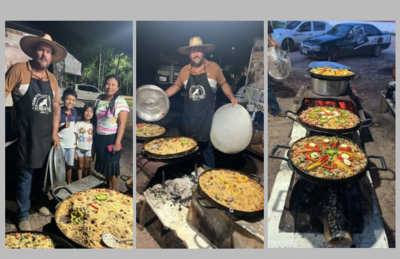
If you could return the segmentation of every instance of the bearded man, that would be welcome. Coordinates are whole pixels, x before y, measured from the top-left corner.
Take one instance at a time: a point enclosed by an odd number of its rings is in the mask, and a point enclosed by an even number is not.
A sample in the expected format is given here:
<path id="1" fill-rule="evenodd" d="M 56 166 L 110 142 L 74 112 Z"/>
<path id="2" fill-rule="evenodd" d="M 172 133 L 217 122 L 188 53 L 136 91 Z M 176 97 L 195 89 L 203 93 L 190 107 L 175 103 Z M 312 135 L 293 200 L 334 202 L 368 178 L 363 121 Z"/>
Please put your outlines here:
<path id="1" fill-rule="evenodd" d="M 10 67 L 6 73 L 5 80 L 5 98 L 11 93 L 13 98 L 14 122 L 14 127 L 18 138 L 17 143 L 17 148 L 16 163 L 19 168 L 17 180 L 16 199 L 18 205 L 17 216 L 19 221 L 18 228 L 22 231 L 30 231 L 31 227 L 29 221 L 29 212 L 31 205 L 31 200 L 36 203 L 34 207 L 41 214 L 47 216 L 51 215 L 48 209 L 43 206 L 43 201 L 42 182 L 44 174 L 43 169 L 53 141 L 53 145 L 58 149 L 60 142 L 58 132 L 60 117 L 60 109 L 57 80 L 53 74 L 47 70 L 50 64 L 62 61 L 66 58 L 67 52 L 65 48 L 53 41 L 49 34 L 44 34 L 44 37 L 30 36 L 23 37 L 20 41 L 20 45 L 23 52 L 33 59 L 23 63 L 17 63 Z"/>
<path id="2" fill-rule="evenodd" d="M 188 55 L 191 61 L 191 63 L 182 68 L 178 77 L 174 84 L 166 90 L 167 97 L 170 97 L 177 93 L 184 86 L 184 101 L 183 128 L 184 134 L 189 137 L 195 135 L 201 138 L 198 143 L 203 154 L 205 165 L 210 168 L 215 168 L 215 160 L 213 148 L 210 139 L 210 135 L 212 120 L 214 112 L 215 96 L 217 89 L 217 85 L 220 85 L 222 90 L 231 102 L 233 106 L 239 102 L 234 96 L 230 87 L 225 78 L 221 69 L 217 63 L 205 59 L 203 55 L 210 52 L 215 49 L 215 45 L 211 44 L 203 44 L 201 37 L 192 37 L 189 42 L 189 46 L 179 48 L 178 52 L 184 55 Z"/>

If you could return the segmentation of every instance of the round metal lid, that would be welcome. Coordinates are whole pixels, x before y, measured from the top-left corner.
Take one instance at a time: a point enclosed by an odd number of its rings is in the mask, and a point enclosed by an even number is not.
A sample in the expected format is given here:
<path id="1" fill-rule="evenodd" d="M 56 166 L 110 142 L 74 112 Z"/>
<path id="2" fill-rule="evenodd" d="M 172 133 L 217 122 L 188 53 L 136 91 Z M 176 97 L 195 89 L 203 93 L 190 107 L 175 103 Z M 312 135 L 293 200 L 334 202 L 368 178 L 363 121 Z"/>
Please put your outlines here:
<path id="1" fill-rule="evenodd" d="M 311 62 L 309 65 L 310 68 L 313 69 L 323 67 L 325 67 L 337 69 L 346 69 L 350 70 L 350 67 L 339 63 L 326 61 L 314 61 L 316 62 Z"/>
<path id="2" fill-rule="evenodd" d="M 215 148 L 224 153 L 229 154 L 235 154 L 240 152 L 244 150 L 249 144 L 251 140 L 253 131 L 251 118 L 249 114 L 245 108 L 238 104 L 236 104 L 233 108 L 231 104 L 226 104 L 219 108 L 214 114 L 211 128 L 210 137 L 211 141 Z"/>
<path id="3" fill-rule="evenodd" d="M 290 73 L 291 69 L 291 63 L 290 59 L 286 54 L 286 52 L 285 52 L 279 48 L 276 48 L 272 47 L 268 49 L 268 72 L 270 76 L 276 79 L 283 79 L 287 77 Z"/>
<path id="4" fill-rule="evenodd" d="M 168 112 L 170 106 L 169 99 L 164 90 L 154 85 L 145 85 L 138 88 L 136 92 L 136 108 L 137 116 L 142 119 L 148 122 L 152 122 L 160 120 L 165 117 Z"/>
<path id="5" fill-rule="evenodd" d="M 66 178 L 65 161 L 63 152 L 61 147 L 60 147 L 57 149 L 53 147 L 53 153 L 54 155 L 53 159 L 54 167 L 55 172 L 54 173 L 56 177 L 56 181 L 62 186 L 66 185 Z"/>

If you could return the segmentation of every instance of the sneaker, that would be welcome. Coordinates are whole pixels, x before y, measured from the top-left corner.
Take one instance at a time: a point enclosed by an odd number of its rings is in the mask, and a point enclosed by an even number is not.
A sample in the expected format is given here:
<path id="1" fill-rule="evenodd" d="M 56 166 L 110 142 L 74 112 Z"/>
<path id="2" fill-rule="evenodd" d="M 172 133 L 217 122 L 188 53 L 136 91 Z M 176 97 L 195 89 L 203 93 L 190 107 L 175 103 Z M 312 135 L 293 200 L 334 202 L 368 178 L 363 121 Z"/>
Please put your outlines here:
<path id="1" fill-rule="evenodd" d="M 38 212 L 39 215 L 44 216 L 51 216 L 52 214 L 46 207 L 42 206 L 34 209 Z"/>
<path id="2" fill-rule="evenodd" d="M 20 221 L 18 225 L 19 230 L 22 231 L 30 231 L 32 230 L 29 221 Z"/>
<path id="3" fill-rule="evenodd" d="M 282 111 L 277 115 L 273 117 L 280 117 L 284 118 L 286 116 L 284 111 Z"/>

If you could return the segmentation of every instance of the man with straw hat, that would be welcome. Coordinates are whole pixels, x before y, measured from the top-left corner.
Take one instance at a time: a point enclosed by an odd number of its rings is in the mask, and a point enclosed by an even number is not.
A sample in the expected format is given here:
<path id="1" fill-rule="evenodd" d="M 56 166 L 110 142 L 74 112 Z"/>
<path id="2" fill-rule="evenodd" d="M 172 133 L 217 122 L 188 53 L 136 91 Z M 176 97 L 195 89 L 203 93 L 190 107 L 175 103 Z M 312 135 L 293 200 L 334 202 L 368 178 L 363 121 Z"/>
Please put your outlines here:
<path id="1" fill-rule="evenodd" d="M 38 204 L 35 207 L 41 215 L 51 215 L 48 209 L 42 206 L 42 202 L 43 194 L 41 189 L 43 177 L 43 170 L 39 170 L 44 167 L 53 140 L 53 144 L 57 149 L 60 144 L 60 140 L 58 136 L 58 132 L 60 117 L 60 109 L 57 80 L 53 74 L 47 70 L 50 64 L 62 61 L 66 58 L 67 52 L 65 48 L 52 40 L 49 34 L 44 34 L 44 37 L 30 36 L 23 37 L 20 41 L 21 50 L 33 60 L 23 63 L 17 63 L 10 67 L 6 73 L 5 80 L 5 98 L 11 93 L 13 98 L 14 106 L 14 127 L 18 136 L 17 147 L 16 163 L 19 168 L 17 180 L 17 193 L 16 198 L 18 206 L 17 215 L 19 222 L 18 226 L 21 231 L 30 231 L 31 227 L 29 222 L 30 198 Z"/>
<path id="2" fill-rule="evenodd" d="M 190 136 L 196 135 L 200 137 L 199 146 L 202 150 L 206 166 L 213 168 L 215 167 L 215 159 L 212 145 L 210 141 L 210 131 L 214 112 L 215 94 L 217 90 L 217 85 L 220 85 L 222 90 L 231 102 L 233 106 L 239 102 L 234 96 L 230 87 L 226 80 L 220 67 L 215 62 L 209 61 L 204 58 L 204 54 L 214 51 L 215 45 L 211 44 L 203 44 L 201 37 L 192 37 L 189 42 L 189 46 L 179 48 L 178 52 L 184 55 L 188 55 L 191 61 L 191 63 L 182 68 L 178 77 L 174 84 L 165 91 L 168 97 L 177 93 L 184 86 L 184 103 L 183 128 L 185 135 Z"/>

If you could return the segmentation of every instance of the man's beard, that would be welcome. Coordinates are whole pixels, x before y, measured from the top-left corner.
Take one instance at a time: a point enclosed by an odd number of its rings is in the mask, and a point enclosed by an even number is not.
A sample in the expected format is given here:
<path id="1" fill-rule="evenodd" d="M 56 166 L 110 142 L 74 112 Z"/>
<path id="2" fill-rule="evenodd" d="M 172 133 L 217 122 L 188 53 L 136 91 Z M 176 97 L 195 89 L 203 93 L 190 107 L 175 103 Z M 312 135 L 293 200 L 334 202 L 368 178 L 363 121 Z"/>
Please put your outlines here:
<path id="1" fill-rule="evenodd" d="M 198 67 L 202 65 L 204 61 L 204 56 L 203 58 L 199 57 L 201 59 L 197 62 L 193 60 L 195 59 L 192 59 L 191 64 L 193 67 Z"/>
<path id="2" fill-rule="evenodd" d="M 43 69 L 43 70 L 48 68 L 50 64 L 47 59 L 46 62 L 47 60 L 47 64 L 45 65 L 40 63 L 40 60 L 42 59 L 38 58 L 37 59 L 33 59 L 33 62 L 34 68 L 39 69 Z"/>

